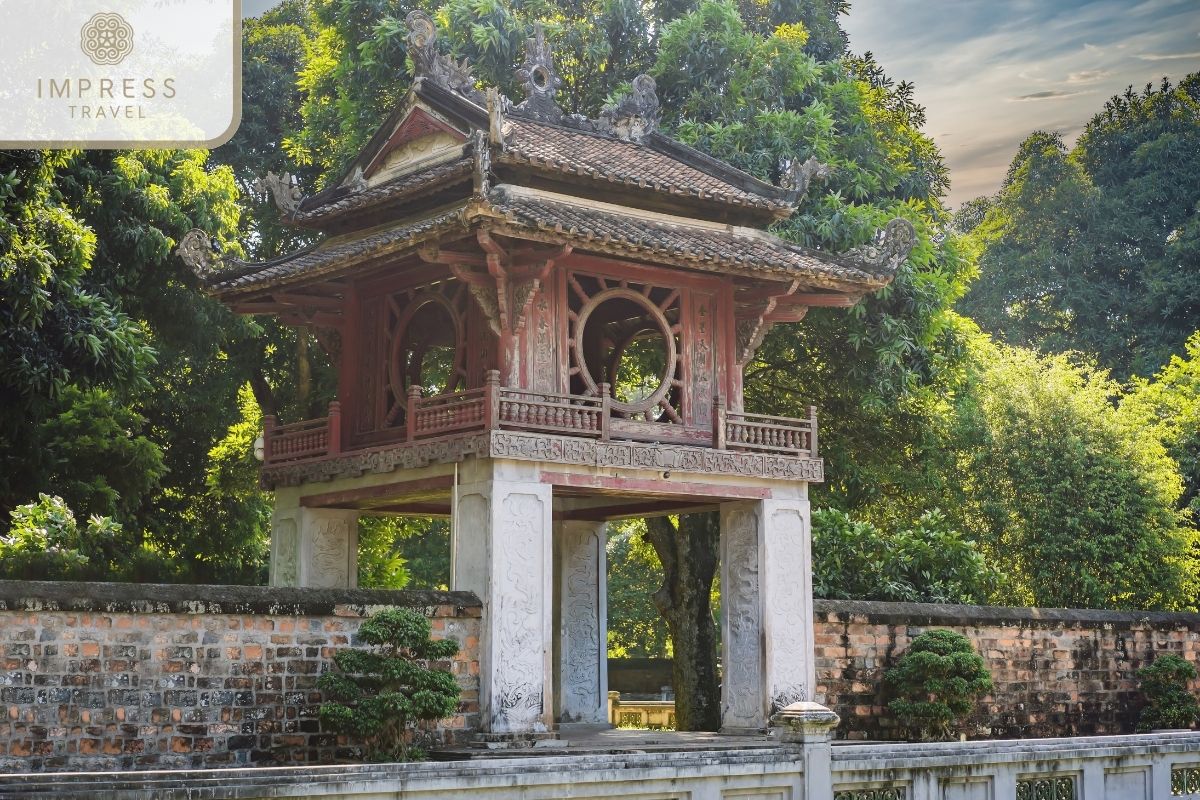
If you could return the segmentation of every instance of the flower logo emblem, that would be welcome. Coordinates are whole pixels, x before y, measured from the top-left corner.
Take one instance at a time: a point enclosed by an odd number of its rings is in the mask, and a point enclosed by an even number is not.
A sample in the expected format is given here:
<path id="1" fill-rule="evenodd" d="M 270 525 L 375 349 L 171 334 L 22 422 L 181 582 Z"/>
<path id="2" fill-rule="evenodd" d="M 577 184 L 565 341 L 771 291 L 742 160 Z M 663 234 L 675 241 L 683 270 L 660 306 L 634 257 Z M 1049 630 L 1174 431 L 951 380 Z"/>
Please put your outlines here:
<path id="1" fill-rule="evenodd" d="M 133 50 L 133 29 L 123 17 L 116 13 L 97 13 L 81 28 L 81 49 L 96 65 L 115 65 L 124 60 Z"/>

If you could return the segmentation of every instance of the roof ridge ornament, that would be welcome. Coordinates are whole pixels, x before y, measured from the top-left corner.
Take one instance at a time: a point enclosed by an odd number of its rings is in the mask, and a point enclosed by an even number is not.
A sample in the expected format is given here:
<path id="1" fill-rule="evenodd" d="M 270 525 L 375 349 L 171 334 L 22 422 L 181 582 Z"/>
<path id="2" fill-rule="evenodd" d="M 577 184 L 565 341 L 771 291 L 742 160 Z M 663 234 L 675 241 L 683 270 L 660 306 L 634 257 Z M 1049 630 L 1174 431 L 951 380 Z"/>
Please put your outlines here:
<path id="1" fill-rule="evenodd" d="M 832 175 L 834 168 L 817 160 L 814 156 L 810 156 L 807 160 L 801 163 L 796 159 L 791 160 L 782 177 L 780 183 L 782 188 L 789 190 L 791 199 L 795 202 L 804 197 L 808 190 L 812 181 L 817 180 L 824 180 Z"/>
<path id="2" fill-rule="evenodd" d="M 437 28 L 431 16 L 423 10 L 412 10 L 406 17 L 408 52 L 412 60 L 414 77 L 428 80 L 478 103 L 483 103 L 483 95 L 476 87 L 469 60 L 455 61 L 452 57 L 439 53 L 437 46 Z"/>
<path id="3" fill-rule="evenodd" d="M 223 255 L 219 247 L 203 229 L 194 228 L 184 235 L 177 246 L 175 252 L 189 269 L 203 282 L 207 282 L 220 266 L 243 266 L 245 262 L 229 255 Z"/>
<path id="4" fill-rule="evenodd" d="M 894 273 L 908 257 L 915 246 L 917 237 L 915 227 L 909 220 L 897 217 L 888 222 L 882 231 L 878 231 L 871 242 L 849 250 L 844 255 L 852 259 L 869 271 L 875 273 Z"/>
<path id="5" fill-rule="evenodd" d="M 253 192 L 261 196 L 269 194 L 280 212 L 290 215 L 295 215 L 304 197 L 297 179 L 290 173 L 285 171 L 281 175 L 270 171 L 264 177 L 256 178 L 251 187 Z"/>
<path id="6" fill-rule="evenodd" d="M 598 122 L 598 126 L 602 131 L 610 133 L 625 141 L 639 142 L 646 136 L 656 131 L 661 117 L 660 104 L 656 94 L 656 84 L 653 78 L 646 74 L 640 74 L 632 81 L 631 92 L 620 99 L 615 105 L 604 110 Z"/>
<path id="7" fill-rule="evenodd" d="M 537 21 L 534 25 L 534 36 L 526 39 L 525 54 L 526 60 L 515 74 L 516 80 L 521 83 L 526 95 L 525 99 L 513 109 L 515 111 L 539 120 L 557 123 L 562 121 L 563 111 L 557 104 L 555 98 L 558 88 L 563 84 L 554 67 L 552 52 L 545 39 L 544 26 Z"/>

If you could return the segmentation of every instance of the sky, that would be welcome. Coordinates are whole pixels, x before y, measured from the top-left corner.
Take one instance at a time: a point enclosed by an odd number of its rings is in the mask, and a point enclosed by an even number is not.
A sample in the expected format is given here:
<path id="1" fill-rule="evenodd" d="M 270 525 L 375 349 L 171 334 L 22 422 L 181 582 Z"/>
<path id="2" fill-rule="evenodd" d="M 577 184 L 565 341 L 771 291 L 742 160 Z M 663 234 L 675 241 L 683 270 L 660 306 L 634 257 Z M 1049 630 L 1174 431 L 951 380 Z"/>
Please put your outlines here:
<path id="1" fill-rule="evenodd" d="M 852 0 L 851 12 L 843 21 L 854 53 L 872 51 L 890 76 L 915 83 L 917 101 L 927 108 L 927 131 L 937 142 L 951 171 L 950 204 L 955 207 L 974 197 L 997 191 L 1020 141 L 1036 129 L 1058 131 L 1070 145 L 1107 99 L 1132 84 L 1137 90 L 1166 76 L 1174 82 L 1200 67 L 1200 0 Z"/>
<path id="2" fill-rule="evenodd" d="M 842 19 L 855 54 L 870 50 L 892 78 L 915 83 L 917 101 L 927 108 L 927 131 L 940 146 L 951 173 L 950 205 L 954 207 L 974 197 L 996 192 L 1021 140 L 1037 129 L 1060 132 L 1071 145 L 1089 118 L 1101 110 L 1106 99 L 1132 85 L 1139 89 L 1166 76 L 1174 82 L 1200 67 L 1200 0 L 852 0 L 850 15 Z M 244 13 L 249 17 L 274 5 L 277 0 L 243 0 Z"/>

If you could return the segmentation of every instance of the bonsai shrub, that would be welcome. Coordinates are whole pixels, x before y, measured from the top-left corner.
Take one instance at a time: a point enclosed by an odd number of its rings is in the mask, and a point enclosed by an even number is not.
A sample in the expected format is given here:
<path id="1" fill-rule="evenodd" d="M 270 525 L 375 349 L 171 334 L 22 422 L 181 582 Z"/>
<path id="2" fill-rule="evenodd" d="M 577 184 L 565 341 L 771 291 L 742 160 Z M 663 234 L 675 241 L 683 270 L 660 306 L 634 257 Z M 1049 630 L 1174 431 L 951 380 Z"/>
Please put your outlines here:
<path id="1" fill-rule="evenodd" d="M 458 652 L 458 644 L 449 640 L 432 640 L 430 621 L 422 614 L 406 609 L 389 609 L 374 614 L 359 627 L 358 639 L 369 647 L 340 649 L 333 657 L 337 671 L 323 674 L 317 683 L 327 699 L 320 709 L 320 718 L 326 727 L 364 745 L 366 758 L 373 761 L 422 760 L 424 752 L 410 746 L 411 728 L 419 721 L 436 721 L 452 715 L 457 709 L 460 690 L 454 677 L 448 670 L 436 668 L 430 662 L 448 659 Z"/>
<path id="2" fill-rule="evenodd" d="M 885 674 L 885 686 L 894 699 L 889 702 L 889 709 L 908 730 L 911 737 L 922 739 L 943 739 L 949 737 L 955 727 L 960 727 L 975 708 L 978 700 L 992 690 L 993 684 L 983 659 L 976 653 L 970 641 L 962 635 L 948 630 L 930 630 L 917 637 L 895 666 Z"/>
<path id="3" fill-rule="evenodd" d="M 1197 678 L 1197 670 L 1188 660 L 1176 655 L 1164 655 L 1158 657 L 1148 666 L 1138 670 L 1139 688 L 1146 701 L 1139 718 L 1138 730 L 1190 728 L 1196 720 L 1200 709 L 1196 697 L 1189 691 L 1188 682 Z"/>

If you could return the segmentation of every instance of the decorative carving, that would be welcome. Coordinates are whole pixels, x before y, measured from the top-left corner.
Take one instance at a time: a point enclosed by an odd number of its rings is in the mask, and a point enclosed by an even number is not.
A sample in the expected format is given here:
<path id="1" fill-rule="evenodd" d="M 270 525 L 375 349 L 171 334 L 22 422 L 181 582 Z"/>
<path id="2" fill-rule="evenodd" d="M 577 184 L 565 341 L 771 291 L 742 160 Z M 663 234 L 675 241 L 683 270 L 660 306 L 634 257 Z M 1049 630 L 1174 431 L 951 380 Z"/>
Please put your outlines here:
<path id="1" fill-rule="evenodd" d="M 349 563 L 347 522 L 341 519 L 319 517 L 311 521 L 311 540 L 310 575 L 309 584 L 315 587 L 330 588 L 349 587 L 348 565 Z"/>
<path id="2" fill-rule="evenodd" d="M 737 509 L 723 515 L 721 536 L 722 542 L 721 559 L 726 568 L 722 577 L 723 605 L 726 618 L 724 663 L 726 667 L 723 697 L 722 728 L 758 728 L 765 724 L 762 699 L 762 622 L 760 614 L 759 547 L 758 518 L 756 513 L 747 509 Z"/>
<path id="3" fill-rule="evenodd" d="M 515 77 L 523 87 L 526 97 L 514 110 L 528 116 L 555 123 L 562 121 L 563 113 L 554 98 L 562 82 L 555 70 L 552 53 L 545 39 L 543 26 L 539 23 L 534 23 L 534 37 L 527 39 L 525 48 L 526 60 L 516 73 Z"/>
<path id="4" fill-rule="evenodd" d="M 272 534 L 274 541 L 274 561 L 273 565 L 274 577 L 273 586 L 292 587 L 298 586 L 298 540 L 295 520 L 290 518 L 276 520 L 273 526 Z"/>
<path id="5" fill-rule="evenodd" d="M 504 498 L 499 509 L 494 510 L 492 552 L 499 555 L 497 567 L 492 574 L 492 600 L 495 610 L 491 665 L 494 689 L 490 728 L 494 732 L 529 732 L 538 727 L 543 710 L 542 677 L 544 669 L 544 637 L 543 622 L 546 606 L 543 559 L 544 511 L 542 499 L 534 494 L 513 493 Z"/>
<path id="6" fill-rule="evenodd" d="M 600 541 L 594 523 L 566 523 L 558 536 L 563 554 L 562 619 L 563 687 L 566 697 L 563 708 L 565 719 L 573 721 L 604 721 L 594 719 L 596 713 L 604 704 L 600 686 L 601 652 L 599 609 L 599 587 L 601 580 L 599 556 Z"/>
<path id="7" fill-rule="evenodd" d="M 834 800 L 907 800 L 906 787 L 876 787 L 863 789 L 845 790 L 837 790 L 834 794 Z"/>
<path id="8" fill-rule="evenodd" d="M 832 168 L 820 162 L 814 156 L 801 163 L 795 160 L 790 163 L 782 178 L 782 184 L 783 188 L 789 189 L 796 198 L 803 197 L 807 192 L 812 181 L 827 179 L 833 172 Z"/>
<path id="9" fill-rule="evenodd" d="M 1016 786 L 1016 800 L 1076 800 L 1077 796 L 1074 776 L 1055 776 L 1026 778 L 1018 780 Z"/>
<path id="10" fill-rule="evenodd" d="M 465 59 L 460 63 L 438 52 L 436 44 L 437 35 L 436 26 L 431 17 L 424 11 L 414 10 L 406 16 L 408 51 L 413 63 L 414 77 L 426 79 L 481 104 L 485 102 L 482 93 L 476 89 L 469 62 Z"/>
<path id="11" fill-rule="evenodd" d="M 175 251 L 182 261 L 202 280 L 206 280 L 213 274 L 215 266 L 219 263 L 219 257 L 217 249 L 211 241 L 205 231 L 197 228 L 189 231 L 181 240 Z"/>
<path id="12" fill-rule="evenodd" d="M 409 444 L 405 443 L 318 460 L 264 467 L 262 475 L 263 486 L 270 488 L 423 467 L 435 464 L 460 462 L 471 456 L 483 458 L 492 457 L 602 467 L 625 467 L 813 482 L 823 482 L 823 460 L 717 450 L 711 448 L 631 442 L 600 442 L 590 439 L 498 430 L 488 433 L 477 433 Z"/>
<path id="13" fill-rule="evenodd" d="M 472 296 L 478 305 L 490 329 L 496 336 L 500 336 L 502 332 L 498 295 L 494 285 L 471 284 L 469 288 Z"/>
<path id="14" fill-rule="evenodd" d="M 482 130 L 475 130 L 472 135 L 473 175 L 473 190 L 476 198 L 485 199 L 490 189 L 491 152 L 488 140 L 488 133 Z"/>
<path id="15" fill-rule="evenodd" d="M 298 181 L 289 172 L 284 172 L 280 175 L 269 171 L 265 177 L 256 179 L 252 185 L 252 190 L 257 194 L 261 195 L 270 194 L 278 210 L 289 215 L 294 215 L 299 208 L 303 196 Z"/>
<path id="16" fill-rule="evenodd" d="M 735 358 L 740 366 L 744 366 L 751 361 L 772 325 L 764 320 L 762 316 L 736 319 L 735 328 Z"/>
<path id="17" fill-rule="evenodd" d="M 869 271 L 877 273 L 883 272 L 888 273 L 895 272 L 907 258 L 916 243 L 916 231 L 912 223 L 902 218 L 896 218 L 888 222 L 882 232 L 877 233 L 872 242 L 849 251 L 844 255 Z"/>
<path id="18" fill-rule="evenodd" d="M 631 93 L 621 98 L 616 105 L 603 111 L 596 125 L 600 130 L 611 133 L 626 141 L 641 141 L 644 137 L 657 130 L 661 115 L 659 101 L 656 94 L 656 84 L 651 76 L 642 73 L 633 80 Z"/>

